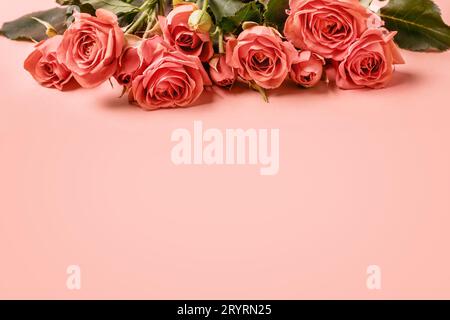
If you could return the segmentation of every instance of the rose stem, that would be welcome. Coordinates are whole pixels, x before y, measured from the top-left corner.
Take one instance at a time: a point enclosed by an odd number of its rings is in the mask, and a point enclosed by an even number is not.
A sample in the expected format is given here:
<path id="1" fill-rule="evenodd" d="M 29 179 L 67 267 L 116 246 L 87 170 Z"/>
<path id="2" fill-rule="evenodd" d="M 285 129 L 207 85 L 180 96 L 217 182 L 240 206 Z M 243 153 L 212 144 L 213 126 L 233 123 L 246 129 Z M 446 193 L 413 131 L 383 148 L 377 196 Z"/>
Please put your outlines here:
<path id="1" fill-rule="evenodd" d="M 250 87 L 259 92 L 261 96 L 266 103 L 270 102 L 269 101 L 266 90 L 257 84 L 253 81 L 250 81 L 249 83 Z"/>
<path id="2" fill-rule="evenodd" d="M 207 8 L 208 8 L 209 2 L 208 0 L 204 0 L 202 10 L 204 12 L 206 12 Z"/>
<path id="3" fill-rule="evenodd" d="M 147 26 L 143 36 L 143 39 L 147 39 L 150 35 L 150 32 L 153 26 L 154 26 L 155 17 L 154 13 L 150 18 L 150 15 L 147 22 Z"/>
<path id="4" fill-rule="evenodd" d="M 139 29 L 142 24 L 147 17 L 148 16 L 147 12 L 143 12 L 140 16 L 138 20 L 136 20 L 136 22 L 132 24 L 130 28 L 124 33 L 126 34 L 132 34 Z"/>
<path id="5" fill-rule="evenodd" d="M 156 0 L 148 0 L 144 2 L 144 3 L 139 9 L 140 12 L 142 12 L 138 19 L 133 23 L 125 33 L 126 34 L 132 34 L 137 31 L 148 16 L 150 12 L 148 12 L 150 8 L 154 9 L 155 1 Z"/>
<path id="6" fill-rule="evenodd" d="M 159 0 L 158 6 L 159 10 L 159 15 L 164 16 L 165 14 L 165 0 Z"/>
<path id="7" fill-rule="evenodd" d="M 219 29 L 219 35 L 218 39 L 219 45 L 219 53 L 221 54 L 225 53 L 224 44 L 224 37 L 223 30 L 221 29 Z"/>

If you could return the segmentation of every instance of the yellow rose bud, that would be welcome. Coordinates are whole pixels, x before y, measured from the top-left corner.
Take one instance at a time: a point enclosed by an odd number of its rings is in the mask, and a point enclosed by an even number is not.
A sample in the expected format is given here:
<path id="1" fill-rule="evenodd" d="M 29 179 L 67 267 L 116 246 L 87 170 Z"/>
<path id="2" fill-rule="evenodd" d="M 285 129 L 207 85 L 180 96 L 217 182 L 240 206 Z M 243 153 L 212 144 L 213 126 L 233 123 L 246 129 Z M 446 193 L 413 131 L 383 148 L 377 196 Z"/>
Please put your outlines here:
<path id="1" fill-rule="evenodd" d="M 211 18 L 209 14 L 205 11 L 201 10 L 195 10 L 191 15 L 188 22 L 190 27 L 195 31 L 198 31 L 206 33 L 210 31 L 211 28 L 213 23 Z"/>

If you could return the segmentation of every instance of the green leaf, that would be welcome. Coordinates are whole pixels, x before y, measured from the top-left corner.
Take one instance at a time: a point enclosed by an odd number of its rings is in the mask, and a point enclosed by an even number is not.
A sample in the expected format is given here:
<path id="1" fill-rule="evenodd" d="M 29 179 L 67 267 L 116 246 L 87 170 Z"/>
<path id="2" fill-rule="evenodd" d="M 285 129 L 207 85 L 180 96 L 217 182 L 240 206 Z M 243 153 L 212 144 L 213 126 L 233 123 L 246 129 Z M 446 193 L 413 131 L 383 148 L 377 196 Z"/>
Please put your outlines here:
<path id="1" fill-rule="evenodd" d="M 238 30 L 243 21 L 254 21 L 258 23 L 262 23 L 262 5 L 257 1 L 249 1 L 243 2 L 240 0 L 209 0 L 209 6 L 215 18 L 216 24 L 226 33 L 230 33 Z"/>
<path id="2" fill-rule="evenodd" d="M 285 22 L 287 18 L 287 14 L 286 11 L 289 7 L 289 0 L 269 0 L 267 4 L 266 10 L 264 15 L 264 19 L 267 24 L 277 27 L 279 31 L 283 32 Z"/>
<path id="3" fill-rule="evenodd" d="M 262 23 L 262 15 L 260 9 L 255 1 L 254 1 L 245 4 L 245 5 L 232 16 L 229 17 L 225 17 L 221 20 L 220 25 L 224 33 L 230 33 L 236 31 L 240 27 L 243 22 L 248 21 L 253 21 L 257 23 Z"/>
<path id="4" fill-rule="evenodd" d="M 237 12 L 243 8 L 246 4 L 239 0 L 210 0 L 209 2 L 209 6 L 211 9 L 216 19 L 216 22 L 220 22 L 224 17 L 231 17 L 235 16 Z"/>
<path id="5" fill-rule="evenodd" d="M 401 48 L 417 51 L 428 51 L 432 50 L 445 51 L 450 48 L 450 27 L 442 20 L 440 9 L 430 0 L 390 0 L 389 4 L 381 10 L 380 15 L 385 22 L 388 29 L 394 31 L 398 31 L 395 40 Z"/>
<path id="6" fill-rule="evenodd" d="M 90 14 L 95 16 L 95 11 L 100 8 L 108 10 L 114 13 L 118 16 L 119 20 L 119 25 L 122 27 L 129 25 L 135 18 L 139 11 L 139 6 L 143 4 L 143 0 L 126 1 L 116 0 L 56 0 L 59 4 L 67 6 L 67 5 L 74 6 L 78 7 L 81 12 Z"/>
<path id="7" fill-rule="evenodd" d="M 84 12 L 88 10 L 89 6 L 94 10 L 101 8 L 112 12 L 119 16 L 120 16 L 132 13 L 137 13 L 139 9 L 138 7 L 130 3 L 124 1 L 118 0 L 57 0 L 56 2 L 62 5 L 70 5 L 79 6 L 82 10 Z"/>
<path id="8" fill-rule="evenodd" d="M 66 28 L 65 22 L 66 16 L 66 8 L 54 8 L 49 10 L 31 13 L 15 20 L 4 24 L 0 30 L 0 34 L 12 40 L 19 40 L 40 41 L 47 38 L 46 31 L 46 27 L 39 22 L 35 18 L 46 22 L 54 27 L 58 34 L 62 34 Z"/>

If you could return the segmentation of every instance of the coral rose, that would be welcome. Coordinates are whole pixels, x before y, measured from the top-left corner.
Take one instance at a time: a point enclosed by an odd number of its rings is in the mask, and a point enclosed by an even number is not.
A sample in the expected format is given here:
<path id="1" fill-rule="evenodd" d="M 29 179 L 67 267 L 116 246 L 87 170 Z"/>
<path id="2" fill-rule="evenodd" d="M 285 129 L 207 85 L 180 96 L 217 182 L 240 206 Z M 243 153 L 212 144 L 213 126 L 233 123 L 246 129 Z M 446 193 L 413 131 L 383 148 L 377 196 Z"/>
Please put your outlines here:
<path id="1" fill-rule="evenodd" d="M 210 80 L 201 62 L 198 57 L 186 55 L 181 52 L 175 50 L 171 51 L 167 50 L 162 52 L 159 56 L 154 58 L 152 64 L 140 75 L 136 77 L 132 84 L 132 89 L 130 93 L 130 100 L 134 100 L 143 108 L 149 110 L 172 107 L 185 107 L 190 105 L 197 100 L 204 90 L 204 85 L 211 85 Z"/>
<path id="2" fill-rule="evenodd" d="M 166 45 L 161 36 L 156 35 L 148 39 L 142 39 L 137 37 L 127 36 L 128 43 L 121 56 L 118 62 L 118 68 L 115 77 L 119 84 L 127 87 L 131 86 L 132 81 L 146 69 L 160 52 L 166 48 Z"/>
<path id="3" fill-rule="evenodd" d="M 75 79 L 79 82 L 82 87 L 91 88 L 98 86 L 112 76 L 113 76 L 117 69 L 118 61 L 124 45 L 124 34 L 118 24 L 117 17 L 112 13 L 106 10 L 98 9 L 95 17 L 84 13 L 76 13 L 74 22 L 66 31 L 62 42 L 58 50 L 58 58 L 65 63 L 68 68 L 73 72 Z"/>
<path id="4" fill-rule="evenodd" d="M 235 82 L 237 77 L 235 70 L 226 63 L 226 56 L 224 54 L 215 56 L 210 60 L 209 65 L 210 66 L 209 73 L 212 81 L 215 84 L 222 87 L 228 87 L 232 86 Z"/>
<path id="5" fill-rule="evenodd" d="M 394 70 L 393 65 L 405 63 L 398 48 L 392 40 L 396 33 L 383 29 L 368 29 L 359 40 L 354 43 L 349 49 L 343 61 L 338 65 L 336 75 L 336 82 L 337 86 L 343 89 L 354 89 L 366 87 L 373 88 L 382 88 L 386 86 L 391 79 Z"/>
<path id="6" fill-rule="evenodd" d="M 202 62 L 207 62 L 213 56 L 214 52 L 211 39 L 208 32 L 194 31 L 189 25 L 189 19 L 192 13 L 198 9 L 194 4 L 178 5 L 165 17 L 159 17 L 159 21 L 165 40 L 171 45 L 177 48 L 177 49 L 185 54 L 199 57 Z"/>
<path id="7" fill-rule="evenodd" d="M 367 21 L 371 14 L 369 10 L 360 4 L 359 0 L 290 0 L 290 7 L 288 19 L 285 24 L 284 33 L 287 39 L 293 43 L 297 48 L 305 50 L 310 50 L 317 53 L 323 57 L 333 59 L 339 61 L 343 59 L 349 46 L 367 29 Z"/>
<path id="8" fill-rule="evenodd" d="M 281 35 L 273 28 L 262 26 L 255 26 L 245 30 L 239 35 L 237 39 L 231 39 L 227 41 L 227 56 L 226 60 L 229 65 L 237 70 L 239 77 L 246 81 L 253 81 L 262 88 L 271 89 L 279 87 L 288 75 L 292 62 L 297 57 L 297 52 L 293 46 L 288 42 L 282 41 Z"/>
<path id="9" fill-rule="evenodd" d="M 41 85 L 49 88 L 53 87 L 59 90 L 63 90 L 66 86 L 73 79 L 72 74 L 65 65 L 60 62 L 57 58 L 56 51 L 62 40 L 62 36 L 55 36 L 37 44 L 34 51 L 29 56 L 24 63 L 24 67 L 33 77 Z"/>
<path id="10" fill-rule="evenodd" d="M 302 86 L 307 88 L 312 87 L 316 85 L 320 82 L 323 72 L 323 67 L 325 63 L 324 59 L 316 54 L 312 53 L 309 51 L 303 51 L 299 53 L 298 60 L 292 64 L 290 75 L 291 79 L 296 83 Z"/>

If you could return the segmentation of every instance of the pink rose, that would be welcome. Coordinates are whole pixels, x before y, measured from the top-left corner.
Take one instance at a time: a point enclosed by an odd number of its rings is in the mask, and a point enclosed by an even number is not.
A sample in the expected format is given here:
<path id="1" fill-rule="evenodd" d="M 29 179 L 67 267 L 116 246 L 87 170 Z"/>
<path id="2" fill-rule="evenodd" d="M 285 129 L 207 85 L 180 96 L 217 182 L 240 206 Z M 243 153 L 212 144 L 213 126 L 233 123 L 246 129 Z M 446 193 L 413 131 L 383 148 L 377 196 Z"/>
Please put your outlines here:
<path id="1" fill-rule="evenodd" d="M 156 35 L 151 38 L 142 40 L 141 38 L 128 36 L 127 39 L 127 45 L 118 61 L 118 68 L 115 77 L 119 84 L 127 87 L 131 86 L 132 81 L 146 69 L 157 55 L 166 47 L 161 36 Z"/>
<path id="2" fill-rule="evenodd" d="M 235 82 L 237 77 L 235 70 L 229 66 L 226 62 L 226 55 L 217 55 L 212 58 L 209 63 L 210 68 L 209 71 L 211 79 L 216 85 L 223 87 L 228 87 L 232 86 Z"/>
<path id="3" fill-rule="evenodd" d="M 283 42 L 279 33 L 273 28 L 262 26 L 255 26 L 245 30 L 239 35 L 237 39 L 230 39 L 227 43 L 227 64 L 236 69 L 240 77 L 246 81 L 253 81 L 262 88 L 271 89 L 279 87 L 288 75 L 292 62 L 297 57 L 297 52 L 290 42 Z"/>
<path id="4" fill-rule="evenodd" d="M 58 58 L 65 63 L 68 68 L 73 72 L 75 79 L 79 82 L 82 87 L 89 88 L 96 87 L 115 74 L 117 69 L 118 61 L 124 45 L 124 34 L 118 24 L 116 15 L 106 10 L 98 9 L 96 12 L 96 17 L 83 13 L 77 13 L 75 22 L 66 31 L 62 42 L 58 50 Z"/>
<path id="5" fill-rule="evenodd" d="M 195 31 L 190 28 L 188 23 L 190 15 L 198 8 L 194 4 L 178 5 L 165 17 L 159 17 L 159 22 L 165 39 L 168 43 L 187 55 L 191 55 L 199 57 L 202 62 L 206 62 L 213 56 L 214 52 L 209 33 L 199 31 Z"/>
<path id="6" fill-rule="evenodd" d="M 139 53 L 139 46 L 130 46 L 125 48 L 118 62 L 118 68 L 114 76 L 119 84 L 127 87 L 131 85 L 132 82 L 135 77 L 135 75 L 142 65 L 143 61 Z"/>
<path id="7" fill-rule="evenodd" d="M 134 100 L 143 108 L 149 110 L 172 107 L 185 107 L 190 105 L 197 100 L 202 93 L 205 85 L 212 85 L 201 62 L 198 57 L 186 55 L 178 51 L 172 51 L 166 50 L 153 60 L 152 64 L 140 75 L 136 77 L 132 84 L 132 90 L 130 93 L 130 100 Z"/>
<path id="8" fill-rule="evenodd" d="M 284 33 L 287 39 L 293 43 L 298 49 L 310 50 L 317 53 L 323 57 L 333 59 L 339 61 L 343 59 L 349 46 L 367 29 L 367 21 L 371 14 L 368 9 L 361 5 L 359 0 L 290 0 L 290 7 L 289 16 L 285 24 Z"/>
<path id="9" fill-rule="evenodd" d="M 316 85 L 320 82 L 323 72 L 323 67 L 325 63 L 324 59 L 316 54 L 312 53 L 309 50 L 300 52 L 297 60 L 292 65 L 290 73 L 290 76 L 293 81 L 298 84 L 308 88 Z"/>
<path id="10" fill-rule="evenodd" d="M 392 77 L 394 64 L 403 64 L 404 62 L 399 50 L 392 40 L 396 32 L 389 32 L 385 29 L 369 29 L 363 34 L 361 38 L 351 45 L 343 61 L 338 66 L 336 74 L 336 83 L 339 88 L 346 89 L 354 89 L 366 87 L 373 88 L 381 88 L 385 87 Z"/>
<path id="11" fill-rule="evenodd" d="M 68 83 L 73 79 L 72 74 L 65 65 L 60 62 L 57 58 L 56 51 L 62 40 L 62 36 L 55 36 L 37 44 L 34 51 L 29 55 L 24 64 L 24 68 L 31 74 L 38 83 L 45 87 L 49 88 L 53 87 L 59 90 L 63 90 Z"/>

